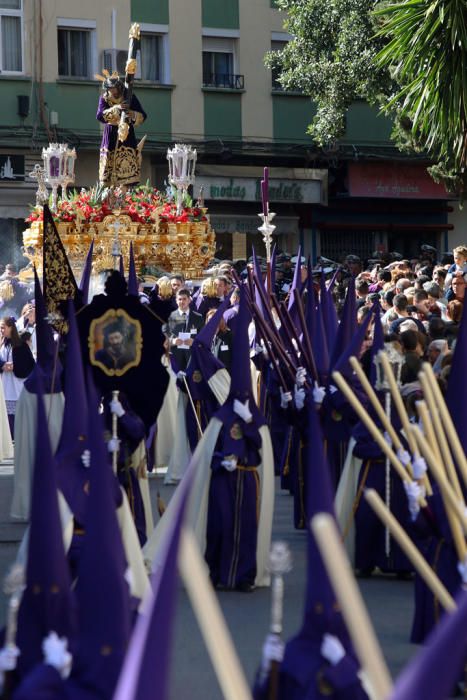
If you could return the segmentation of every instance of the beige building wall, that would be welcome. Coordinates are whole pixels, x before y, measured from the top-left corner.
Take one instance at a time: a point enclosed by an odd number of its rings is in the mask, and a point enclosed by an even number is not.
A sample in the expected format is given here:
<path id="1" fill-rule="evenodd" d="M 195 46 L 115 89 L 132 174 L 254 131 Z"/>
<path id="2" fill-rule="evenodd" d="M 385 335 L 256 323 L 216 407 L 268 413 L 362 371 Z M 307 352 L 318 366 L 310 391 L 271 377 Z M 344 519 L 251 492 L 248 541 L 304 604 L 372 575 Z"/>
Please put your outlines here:
<path id="1" fill-rule="evenodd" d="M 97 0 L 44 0 L 42 4 L 43 54 L 43 82 L 52 82 L 56 80 L 58 71 L 57 36 L 57 22 L 58 18 L 73 20 L 87 20 L 96 23 L 95 39 L 93 48 L 94 52 L 94 59 L 93 72 L 101 72 L 101 50 L 112 48 L 112 10 L 115 10 L 116 44 L 115 48 L 125 50 L 128 46 L 128 31 L 131 23 L 130 10 L 131 4 L 129 0 L 113 0 L 109 3 Z M 36 56 L 36 61 L 32 63 L 39 70 L 39 3 L 35 0 L 28 0 L 26 9 L 28 26 L 31 32 L 30 53 Z"/>
<path id="2" fill-rule="evenodd" d="M 169 19 L 171 75 L 171 82 L 175 85 L 172 96 L 172 132 L 175 138 L 189 140 L 190 136 L 201 138 L 204 134 L 204 103 L 203 94 L 200 88 L 202 84 L 202 53 L 201 0 L 170 0 L 170 15 Z"/>
<path id="3" fill-rule="evenodd" d="M 246 91 L 242 98 L 242 134 L 244 139 L 261 140 L 270 140 L 273 135 L 272 102 L 271 91 L 271 71 L 264 66 L 264 57 L 271 45 L 271 7 L 263 0 L 239 0 L 240 20 L 239 61 L 239 72 L 245 75 L 245 83 Z"/>
<path id="4" fill-rule="evenodd" d="M 271 87 L 271 72 L 264 64 L 264 57 L 271 47 L 272 32 L 284 33 L 283 25 L 284 14 L 270 7 L 270 3 L 263 0 L 239 0 L 240 20 L 239 56 L 240 68 L 239 72 L 245 75 L 246 91 L 242 99 L 242 131 L 244 139 L 269 140 L 273 138 L 273 117 Z"/>

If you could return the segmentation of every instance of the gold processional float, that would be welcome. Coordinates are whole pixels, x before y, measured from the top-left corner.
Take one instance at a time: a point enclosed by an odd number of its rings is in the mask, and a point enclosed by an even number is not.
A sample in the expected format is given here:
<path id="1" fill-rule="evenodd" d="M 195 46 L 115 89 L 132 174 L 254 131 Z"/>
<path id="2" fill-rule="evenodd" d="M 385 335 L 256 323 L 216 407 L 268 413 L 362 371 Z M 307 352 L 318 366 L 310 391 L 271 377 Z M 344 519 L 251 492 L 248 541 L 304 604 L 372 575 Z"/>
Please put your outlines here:
<path id="1" fill-rule="evenodd" d="M 168 149 L 170 191 L 163 193 L 146 183 L 126 192 L 124 188 L 105 188 L 98 184 L 92 188 L 68 192 L 67 188 L 75 181 L 74 169 L 76 157 L 75 149 L 69 149 L 67 144 L 50 144 L 42 153 L 44 168 L 37 164 L 30 176 L 38 181 L 36 204 L 28 218 L 29 228 L 23 232 L 23 254 L 30 262 L 20 275 L 25 279 L 33 264 L 42 271 L 43 203 L 48 202 L 54 217 L 57 229 L 76 278 L 79 279 L 90 244 L 94 240 L 93 261 L 93 274 L 118 267 L 122 255 L 125 270 L 128 270 L 130 243 L 132 243 L 137 273 L 145 279 L 155 281 L 155 277 L 167 273 L 181 273 L 188 279 L 201 279 L 215 253 L 215 236 L 201 195 L 194 205 L 187 189 L 195 183 L 196 150 L 186 144 L 176 144 L 173 149 Z M 57 195 L 59 186 L 63 192 L 61 198 Z M 49 198 L 47 184 L 53 189 Z"/>
<path id="2" fill-rule="evenodd" d="M 31 275 L 33 264 L 42 271 L 43 220 L 43 206 L 48 200 L 62 242 L 76 278 L 81 274 L 91 242 L 93 241 L 93 273 L 118 268 L 122 257 L 124 268 L 128 271 L 130 244 L 132 243 L 137 273 L 148 281 L 153 281 L 162 273 L 181 273 L 188 279 L 200 279 L 216 251 L 215 237 L 201 194 L 195 206 L 187 191 L 195 182 L 196 149 L 184 144 L 177 144 L 168 151 L 170 193 L 162 193 L 147 184 L 127 191 L 126 187 L 97 185 L 89 190 L 67 192 L 67 187 L 75 182 L 76 149 L 69 149 L 67 144 L 50 144 L 42 153 L 44 168 L 37 164 L 30 176 L 38 181 L 36 204 L 27 220 L 31 226 L 23 233 L 23 255 L 31 261 L 19 274 L 25 280 Z M 124 77 L 125 100 L 131 103 L 141 28 L 135 23 L 130 26 L 128 56 Z M 274 213 L 269 211 L 267 190 L 269 177 L 265 168 L 263 203 L 262 224 L 259 228 L 265 244 L 268 269 L 270 264 Z M 118 143 L 124 143 L 129 133 L 129 112 L 122 110 L 118 127 Z M 172 292 L 166 280 L 158 285 L 160 293 L 167 294 Z M 145 136 L 136 147 L 140 167 Z M 94 76 L 107 82 L 120 76 L 106 72 L 106 76 Z M 205 291 L 216 294 L 212 280 Z M 49 198 L 47 184 L 51 187 L 52 192 Z M 58 188 L 63 192 L 58 199 Z"/>

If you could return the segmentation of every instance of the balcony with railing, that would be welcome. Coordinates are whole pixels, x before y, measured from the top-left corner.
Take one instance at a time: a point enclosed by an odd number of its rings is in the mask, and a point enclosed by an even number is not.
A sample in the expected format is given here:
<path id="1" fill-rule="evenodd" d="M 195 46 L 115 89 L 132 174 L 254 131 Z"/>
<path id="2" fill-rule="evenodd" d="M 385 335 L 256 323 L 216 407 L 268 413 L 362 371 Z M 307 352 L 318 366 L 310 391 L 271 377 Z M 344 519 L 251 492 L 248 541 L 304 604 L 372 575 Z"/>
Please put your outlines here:
<path id="1" fill-rule="evenodd" d="M 244 75 L 225 73 L 209 73 L 205 72 L 203 75 L 203 87 L 217 88 L 220 89 L 244 90 Z"/>

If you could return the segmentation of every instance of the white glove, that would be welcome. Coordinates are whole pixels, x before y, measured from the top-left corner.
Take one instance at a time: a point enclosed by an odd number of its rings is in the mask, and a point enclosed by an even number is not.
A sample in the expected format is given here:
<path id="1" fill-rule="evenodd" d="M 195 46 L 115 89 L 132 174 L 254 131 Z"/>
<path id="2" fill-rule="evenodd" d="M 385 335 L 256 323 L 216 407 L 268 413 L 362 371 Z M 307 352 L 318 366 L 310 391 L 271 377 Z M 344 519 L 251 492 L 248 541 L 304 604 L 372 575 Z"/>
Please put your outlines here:
<path id="1" fill-rule="evenodd" d="M 324 634 L 320 650 L 321 655 L 333 666 L 337 665 L 346 655 L 345 649 L 340 641 L 336 636 L 329 634 Z"/>
<path id="2" fill-rule="evenodd" d="M 278 635 L 270 633 L 267 636 L 263 645 L 262 653 L 261 672 L 264 678 L 269 672 L 271 666 L 271 662 L 275 661 L 276 662 L 281 663 L 283 659 L 285 646 L 283 641 Z"/>
<path id="3" fill-rule="evenodd" d="M 250 352 L 250 357 L 254 357 L 261 354 L 267 359 L 268 357 L 268 351 L 263 341 L 260 343 L 255 343 Z"/>
<path id="4" fill-rule="evenodd" d="M 386 431 L 384 431 L 383 435 L 386 442 L 389 446 L 390 447 L 392 447 L 392 440 L 388 432 Z"/>
<path id="5" fill-rule="evenodd" d="M 306 394 L 304 389 L 295 387 L 294 392 L 294 397 L 295 403 L 297 410 L 302 410 L 304 406 Z"/>
<path id="6" fill-rule="evenodd" d="M 243 405 L 239 400 L 235 399 L 234 401 L 233 408 L 234 412 L 240 417 L 247 423 L 251 422 L 253 417 L 249 409 L 249 399 L 247 399 Z"/>
<path id="7" fill-rule="evenodd" d="M 237 459 L 238 458 L 233 455 L 230 456 L 225 458 L 221 463 L 221 464 L 227 471 L 231 472 L 235 470 L 237 466 Z"/>
<path id="8" fill-rule="evenodd" d="M 113 414 L 117 415 L 118 418 L 122 417 L 125 413 L 125 411 L 121 403 L 118 399 L 113 399 L 110 403 L 110 409 Z"/>
<path id="9" fill-rule="evenodd" d="M 461 577 L 464 587 L 467 583 L 467 557 L 465 558 L 463 562 L 458 562 L 457 567 L 459 573 Z"/>
<path id="10" fill-rule="evenodd" d="M 412 481 L 409 483 L 405 481 L 403 483 L 407 495 L 408 501 L 408 506 L 412 521 L 416 521 L 415 520 L 420 510 L 419 498 L 425 496 L 424 488 L 416 481 Z"/>
<path id="11" fill-rule="evenodd" d="M 297 368 L 296 377 L 296 383 L 297 387 L 302 387 L 305 383 L 307 379 L 307 373 L 304 367 L 299 367 Z"/>
<path id="12" fill-rule="evenodd" d="M 117 452 L 119 451 L 120 447 L 120 440 L 117 438 L 112 438 L 108 441 L 107 445 L 108 451 L 112 453 Z"/>
<path id="13" fill-rule="evenodd" d="M 17 664 L 17 659 L 20 654 L 20 650 L 14 645 L 10 645 L 3 647 L 0 651 L 0 673 L 3 674 L 3 672 L 10 671 L 15 669 Z"/>
<path id="14" fill-rule="evenodd" d="M 400 461 L 403 465 L 405 467 L 407 467 L 411 460 L 410 454 L 402 447 L 402 446 L 398 448 L 397 452 L 397 456 Z"/>
<path id="15" fill-rule="evenodd" d="M 319 386 L 317 382 L 315 380 L 313 391 L 313 400 L 315 404 L 317 404 L 321 405 L 323 401 L 326 394 L 326 391 L 324 387 Z"/>
<path id="16" fill-rule="evenodd" d="M 90 467 L 91 459 L 91 453 L 89 449 L 85 449 L 81 455 L 81 460 L 84 467 L 88 468 Z"/>
<path id="17" fill-rule="evenodd" d="M 179 372 L 178 370 L 176 377 L 178 378 L 176 379 L 182 380 L 186 377 L 186 373 L 184 371 L 180 370 Z"/>
<path id="18" fill-rule="evenodd" d="M 329 385 L 329 390 L 331 394 L 331 395 L 337 392 L 338 390 L 336 386 L 334 385 Z"/>
<path id="19" fill-rule="evenodd" d="M 292 393 L 290 392 L 284 392 L 282 388 L 283 387 L 279 387 L 280 391 L 280 405 L 282 409 L 287 409 L 288 405 L 292 400 Z"/>
<path id="20" fill-rule="evenodd" d="M 419 481 L 424 476 L 427 471 L 427 466 L 424 458 L 420 456 L 413 460 L 412 464 L 414 479 Z"/>
<path id="21" fill-rule="evenodd" d="M 67 647 L 68 642 L 66 638 L 59 638 L 55 632 L 50 632 L 48 636 L 42 641 L 42 650 L 44 654 L 45 663 L 54 667 L 60 674 L 62 678 L 67 678 L 70 674 L 72 662 L 72 655 L 68 652 Z"/>

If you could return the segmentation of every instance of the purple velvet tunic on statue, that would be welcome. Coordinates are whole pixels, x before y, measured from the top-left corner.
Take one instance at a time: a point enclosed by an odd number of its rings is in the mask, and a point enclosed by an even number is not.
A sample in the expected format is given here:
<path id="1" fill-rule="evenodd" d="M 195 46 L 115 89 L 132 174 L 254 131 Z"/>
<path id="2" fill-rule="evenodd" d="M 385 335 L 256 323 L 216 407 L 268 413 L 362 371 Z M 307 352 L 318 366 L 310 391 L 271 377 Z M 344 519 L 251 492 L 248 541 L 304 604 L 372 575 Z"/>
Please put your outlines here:
<path id="1" fill-rule="evenodd" d="M 128 136 L 124 142 L 118 144 L 118 125 L 120 121 L 120 109 L 119 104 L 123 101 L 122 98 L 115 100 L 109 97 L 100 96 L 96 118 L 105 125 L 100 151 L 99 174 L 99 180 L 104 186 L 135 185 L 140 181 L 140 161 L 133 124 L 130 124 Z M 137 97 L 133 94 L 129 108 L 135 113 L 134 124 L 137 126 L 145 121 L 146 115 Z"/>

